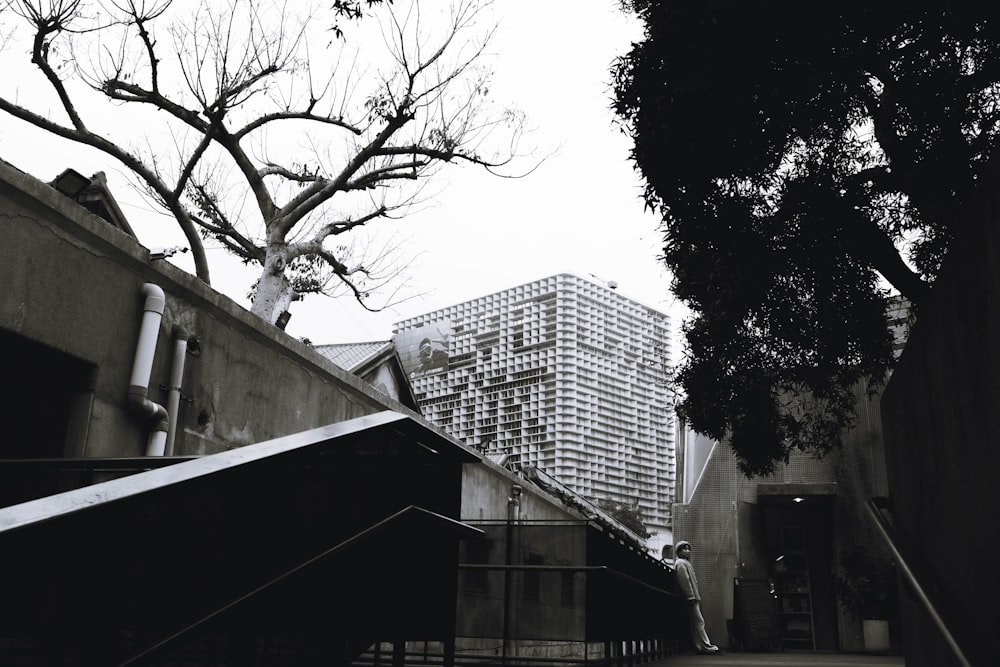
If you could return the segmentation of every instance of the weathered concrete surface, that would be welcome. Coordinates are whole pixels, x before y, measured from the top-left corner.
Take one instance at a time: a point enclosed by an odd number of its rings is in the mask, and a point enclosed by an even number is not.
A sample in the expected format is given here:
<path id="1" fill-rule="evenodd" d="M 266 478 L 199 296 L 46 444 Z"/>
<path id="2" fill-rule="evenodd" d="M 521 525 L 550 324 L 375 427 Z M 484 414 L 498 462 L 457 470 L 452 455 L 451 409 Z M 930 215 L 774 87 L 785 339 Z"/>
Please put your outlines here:
<path id="1" fill-rule="evenodd" d="M 148 250 L 132 238 L 42 182 L 0 161 L 0 333 L 9 344 L 0 354 L 8 371 L 26 382 L 38 371 L 24 361 L 17 341 L 29 341 L 82 368 L 91 368 L 87 430 L 68 451 L 42 450 L 35 456 L 142 456 L 149 426 L 130 410 L 126 400 L 143 306 L 142 284 L 157 284 L 166 295 L 147 398 L 162 405 L 166 402 L 173 348 L 172 331 L 178 325 L 198 340 L 199 354 L 187 356 L 178 421 L 176 454 L 208 454 L 388 409 L 410 411 L 274 326 L 263 321 L 192 276 L 163 261 L 150 261 Z M 48 369 L 52 388 L 67 374 L 56 360 Z M 5 414 L 5 422 L 17 424 L 17 414 Z M 44 381 L 39 381 L 37 392 L 45 393 Z M 84 390 L 66 386 L 65 393 Z"/>

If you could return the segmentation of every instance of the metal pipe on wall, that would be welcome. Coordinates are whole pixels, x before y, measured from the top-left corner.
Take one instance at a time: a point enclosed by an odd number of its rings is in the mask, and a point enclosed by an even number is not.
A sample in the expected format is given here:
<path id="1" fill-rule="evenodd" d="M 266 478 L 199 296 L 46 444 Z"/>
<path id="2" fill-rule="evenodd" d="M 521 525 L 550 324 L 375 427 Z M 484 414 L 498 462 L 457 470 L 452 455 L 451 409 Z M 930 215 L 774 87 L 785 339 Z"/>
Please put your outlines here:
<path id="1" fill-rule="evenodd" d="M 506 664 L 513 637 L 511 629 L 516 621 L 516 611 L 513 606 L 516 596 L 514 589 L 516 584 L 511 567 L 519 551 L 519 531 L 517 526 L 520 522 L 521 510 L 520 506 L 523 489 L 520 484 L 511 484 L 507 505 L 506 546 L 504 577 L 504 601 L 502 627 L 502 647 L 501 662 Z"/>
<path id="2" fill-rule="evenodd" d="M 167 412 L 164 406 L 151 401 L 147 398 L 149 381 L 159 332 L 159 327 L 165 307 L 165 295 L 160 287 L 151 283 L 145 283 L 141 289 L 145 296 L 142 319 L 130 379 L 128 394 L 129 405 L 142 417 L 155 422 L 147 440 L 146 456 L 162 455 L 165 447 L 167 426 Z"/>
<path id="3" fill-rule="evenodd" d="M 183 379 L 189 334 L 181 326 L 175 326 L 173 330 L 174 348 L 166 409 L 168 422 L 164 452 L 164 456 L 172 456 L 175 452 L 175 441 L 181 393 L 181 386 Z"/>

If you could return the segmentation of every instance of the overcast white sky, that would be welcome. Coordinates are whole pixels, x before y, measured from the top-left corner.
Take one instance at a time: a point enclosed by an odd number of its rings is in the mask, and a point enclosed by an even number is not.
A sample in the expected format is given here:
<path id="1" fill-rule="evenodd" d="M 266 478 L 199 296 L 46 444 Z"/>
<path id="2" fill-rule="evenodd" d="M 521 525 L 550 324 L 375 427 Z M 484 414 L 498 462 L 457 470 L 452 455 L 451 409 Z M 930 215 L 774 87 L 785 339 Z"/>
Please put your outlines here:
<path id="1" fill-rule="evenodd" d="M 526 111 L 529 125 L 537 129 L 528 139 L 541 154 L 559 149 L 529 176 L 518 180 L 496 178 L 473 167 L 445 167 L 438 175 L 435 200 L 406 220 L 408 247 L 417 258 L 410 270 L 410 299 L 381 313 L 368 313 L 347 297 L 334 299 L 313 295 L 293 305 L 287 332 L 318 344 L 389 339 L 397 321 L 563 271 L 616 281 L 621 293 L 666 312 L 682 312 L 668 291 L 669 277 L 656 258 L 661 247 L 656 217 L 643 210 L 640 180 L 628 160 L 629 142 L 614 124 L 609 83 L 611 62 L 642 35 L 639 26 L 620 11 L 616 0 L 497 0 L 494 7 L 501 28 L 493 44 L 495 77 L 490 95 Z M 49 180 L 67 166 L 88 175 L 102 169 L 144 246 L 183 245 L 185 241 L 174 225 L 144 225 L 149 209 L 135 192 L 114 187 L 125 178 L 121 167 L 108 158 L 51 141 L 8 116 L 0 114 L 0 157 L 43 180 Z M 252 277 L 216 250 L 212 251 L 214 287 L 248 308 L 245 295 Z M 180 255 L 174 262 L 189 269 L 189 255 Z"/>

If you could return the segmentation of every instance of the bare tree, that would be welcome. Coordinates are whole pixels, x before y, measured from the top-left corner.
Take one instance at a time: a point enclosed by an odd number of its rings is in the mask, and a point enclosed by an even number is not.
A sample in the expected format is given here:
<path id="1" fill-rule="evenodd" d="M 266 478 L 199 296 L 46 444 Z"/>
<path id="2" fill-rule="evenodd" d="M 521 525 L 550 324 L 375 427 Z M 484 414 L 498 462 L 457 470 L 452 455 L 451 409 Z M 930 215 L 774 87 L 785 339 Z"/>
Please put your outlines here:
<path id="1" fill-rule="evenodd" d="M 37 95 L 0 95 L 0 110 L 61 137 L 99 149 L 132 170 L 151 197 L 177 220 L 191 248 L 198 277 L 211 282 L 204 241 L 216 242 L 262 272 L 254 288 L 252 312 L 273 323 L 299 295 L 345 286 L 365 308 L 374 291 L 392 283 L 400 267 L 383 245 L 372 255 L 350 233 L 377 220 L 400 216 L 421 199 L 421 185 L 444 163 L 466 162 L 492 170 L 512 162 L 524 127 L 521 114 L 492 107 L 488 94 L 489 72 L 482 64 L 493 30 L 480 28 L 488 2 L 458 0 L 441 15 L 432 16 L 416 0 L 371 7 L 373 16 L 354 25 L 350 34 L 364 49 L 343 38 L 328 8 L 317 10 L 292 1 L 232 0 L 225 2 L 170 0 L 11 0 L 9 7 L 31 32 L 30 61 L 41 71 L 58 100 L 53 114 Z M 121 125 L 107 127 L 108 104 L 115 113 L 127 109 L 145 130 L 145 144 L 120 138 Z"/>

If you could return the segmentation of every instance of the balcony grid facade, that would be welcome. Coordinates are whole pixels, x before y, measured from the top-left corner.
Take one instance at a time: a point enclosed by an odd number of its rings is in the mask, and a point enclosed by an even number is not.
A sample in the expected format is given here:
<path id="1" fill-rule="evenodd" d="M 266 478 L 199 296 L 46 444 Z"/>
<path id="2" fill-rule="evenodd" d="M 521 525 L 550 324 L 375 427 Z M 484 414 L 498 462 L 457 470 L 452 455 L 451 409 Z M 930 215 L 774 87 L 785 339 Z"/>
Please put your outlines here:
<path id="1" fill-rule="evenodd" d="M 417 329 L 446 331 L 441 344 L 447 348 L 448 363 L 441 371 L 411 374 L 414 393 L 425 417 L 465 443 L 488 454 L 510 456 L 522 466 L 536 466 L 591 501 L 637 502 L 648 530 L 663 536 L 670 527 L 676 475 L 673 417 L 667 386 L 667 370 L 670 366 L 669 315 L 624 296 L 607 285 L 572 274 L 559 274 L 402 321 L 395 325 L 396 341 L 408 333 L 413 340 Z"/>

